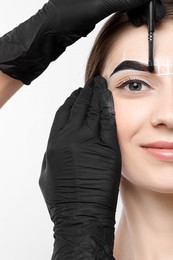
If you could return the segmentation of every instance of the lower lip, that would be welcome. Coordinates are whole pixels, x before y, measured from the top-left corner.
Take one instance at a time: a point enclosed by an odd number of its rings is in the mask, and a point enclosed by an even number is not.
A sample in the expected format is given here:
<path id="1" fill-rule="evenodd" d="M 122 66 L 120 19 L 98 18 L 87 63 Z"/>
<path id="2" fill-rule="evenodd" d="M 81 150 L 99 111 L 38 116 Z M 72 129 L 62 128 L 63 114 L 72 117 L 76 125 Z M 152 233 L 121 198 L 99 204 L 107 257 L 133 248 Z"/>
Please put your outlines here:
<path id="1" fill-rule="evenodd" d="M 167 149 L 151 148 L 143 147 L 145 150 L 146 151 L 151 155 L 156 158 L 163 160 L 169 161 L 173 161 L 173 149 Z"/>

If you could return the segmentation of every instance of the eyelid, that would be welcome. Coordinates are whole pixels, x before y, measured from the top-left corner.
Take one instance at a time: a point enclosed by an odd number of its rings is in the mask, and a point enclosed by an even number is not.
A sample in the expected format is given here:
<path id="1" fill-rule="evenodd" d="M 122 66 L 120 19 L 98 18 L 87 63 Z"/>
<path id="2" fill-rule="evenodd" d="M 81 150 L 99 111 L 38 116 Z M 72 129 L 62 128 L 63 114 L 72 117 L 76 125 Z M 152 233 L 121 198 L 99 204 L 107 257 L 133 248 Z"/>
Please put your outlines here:
<path id="1" fill-rule="evenodd" d="M 116 88 L 119 88 L 124 87 L 129 84 L 134 82 L 141 83 L 141 84 L 146 86 L 150 88 L 152 87 L 149 85 L 149 84 L 142 80 L 138 78 L 139 79 L 135 78 L 131 78 L 127 77 L 129 78 L 125 79 L 118 84 L 117 84 Z"/>

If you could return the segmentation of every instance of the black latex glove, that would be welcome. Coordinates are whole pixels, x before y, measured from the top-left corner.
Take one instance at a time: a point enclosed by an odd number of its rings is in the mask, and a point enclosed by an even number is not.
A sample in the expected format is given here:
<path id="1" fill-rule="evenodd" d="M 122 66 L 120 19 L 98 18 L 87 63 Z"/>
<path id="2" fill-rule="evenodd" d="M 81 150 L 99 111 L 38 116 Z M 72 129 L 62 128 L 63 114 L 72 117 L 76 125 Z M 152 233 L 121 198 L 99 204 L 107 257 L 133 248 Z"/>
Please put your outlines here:
<path id="1" fill-rule="evenodd" d="M 127 11 L 149 2 L 149 0 L 72 0 L 49 0 L 38 13 L 2 37 L 0 39 L 0 70 L 12 77 L 22 81 L 25 84 L 29 84 L 43 72 L 51 62 L 61 55 L 67 47 L 83 36 L 85 36 L 94 28 L 95 24 L 116 11 L 123 10 Z"/>
<path id="2" fill-rule="evenodd" d="M 107 84 L 105 79 L 101 77 L 97 77 L 89 80 L 85 87 L 74 91 L 71 95 L 59 109 L 56 114 L 50 135 L 46 152 L 43 161 L 41 175 L 39 181 L 40 186 L 52 220 L 54 223 L 54 236 L 55 240 L 52 260 L 104 260 L 113 259 L 114 230 L 116 206 L 121 172 L 121 158 L 116 131 L 114 106 L 112 94 L 107 88 Z"/>
<path id="3" fill-rule="evenodd" d="M 130 10 L 127 13 L 130 20 L 135 26 L 139 26 L 143 24 L 148 24 L 149 16 L 148 7 L 148 3 L 145 4 L 141 6 L 143 7 L 140 6 Z M 165 9 L 161 1 L 160 0 L 156 0 L 156 13 L 155 20 L 156 24 L 158 22 L 164 17 L 165 13 Z"/>

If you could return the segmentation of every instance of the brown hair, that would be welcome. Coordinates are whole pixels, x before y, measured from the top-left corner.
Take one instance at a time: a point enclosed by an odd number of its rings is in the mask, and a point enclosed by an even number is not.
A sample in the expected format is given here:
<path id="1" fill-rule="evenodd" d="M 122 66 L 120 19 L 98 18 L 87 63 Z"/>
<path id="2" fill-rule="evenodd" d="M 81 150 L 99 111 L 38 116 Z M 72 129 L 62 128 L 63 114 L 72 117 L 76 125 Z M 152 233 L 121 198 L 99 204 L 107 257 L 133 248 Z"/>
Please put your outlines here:
<path id="1" fill-rule="evenodd" d="M 94 76 L 94 77 L 101 74 L 107 57 L 111 48 L 112 44 L 115 40 L 115 37 L 119 35 L 117 34 L 121 31 L 131 23 L 127 14 L 123 12 L 117 12 L 109 18 L 100 31 L 95 41 L 89 56 L 88 61 L 86 67 L 85 77 L 85 81 L 87 81 L 90 77 Z M 165 16 L 169 18 L 169 19 L 173 19 L 173 0 L 162 0 L 165 10 Z"/>
<path id="2" fill-rule="evenodd" d="M 85 80 L 87 81 L 90 77 L 100 75 L 105 62 L 109 51 L 112 45 L 113 40 L 118 33 L 122 29 L 129 24 L 129 20 L 127 15 L 126 14 L 121 12 L 118 12 L 112 16 L 107 21 L 100 31 L 95 41 L 90 54 L 86 67 Z"/>

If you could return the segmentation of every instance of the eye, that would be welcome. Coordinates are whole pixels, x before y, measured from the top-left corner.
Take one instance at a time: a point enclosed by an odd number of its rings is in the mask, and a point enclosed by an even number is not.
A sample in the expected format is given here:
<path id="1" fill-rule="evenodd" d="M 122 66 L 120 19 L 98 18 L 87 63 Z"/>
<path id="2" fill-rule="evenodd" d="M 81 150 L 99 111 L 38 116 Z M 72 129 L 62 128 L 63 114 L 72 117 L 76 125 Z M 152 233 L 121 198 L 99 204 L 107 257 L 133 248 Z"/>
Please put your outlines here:
<path id="1" fill-rule="evenodd" d="M 128 91 L 134 92 L 138 92 L 146 90 L 148 88 L 150 88 L 150 86 L 145 82 L 138 79 L 127 79 L 129 80 L 125 80 L 122 84 L 121 82 L 120 85 L 119 85 L 115 88 L 124 89 Z"/>

